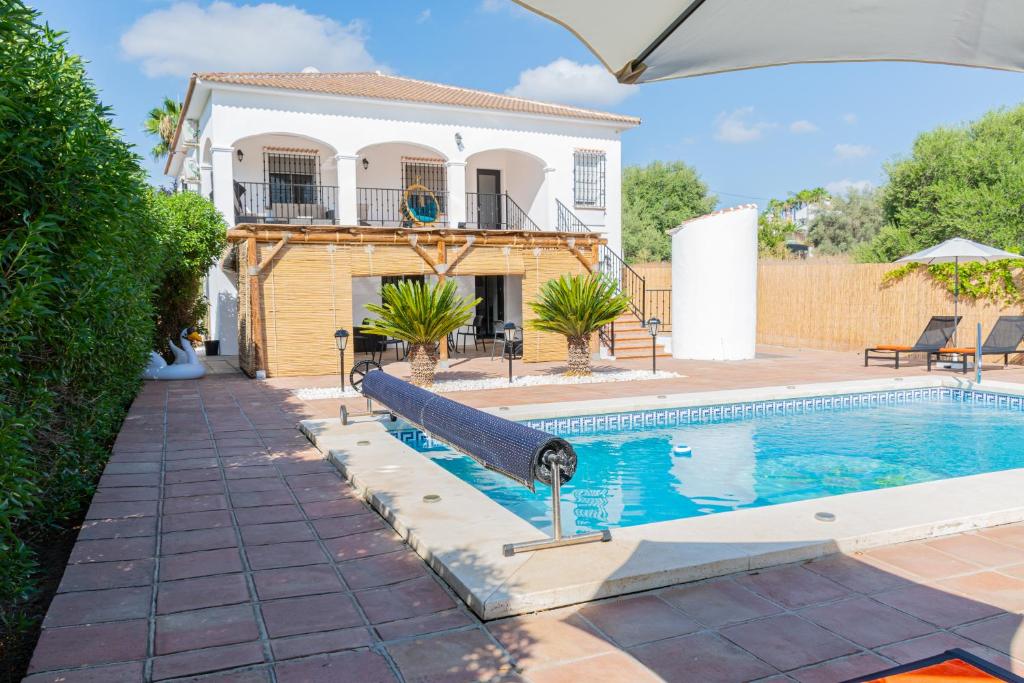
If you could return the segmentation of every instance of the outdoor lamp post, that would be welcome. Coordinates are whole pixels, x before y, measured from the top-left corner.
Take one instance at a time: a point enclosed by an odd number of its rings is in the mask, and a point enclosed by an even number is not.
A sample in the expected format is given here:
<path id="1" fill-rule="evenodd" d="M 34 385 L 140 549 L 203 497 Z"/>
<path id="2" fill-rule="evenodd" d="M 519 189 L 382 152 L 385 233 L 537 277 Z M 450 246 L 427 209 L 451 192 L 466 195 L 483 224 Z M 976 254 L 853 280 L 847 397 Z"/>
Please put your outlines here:
<path id="1" fill-rule="evenodd" d="M 344 354 L 348 342 L 349 332 L 344 329 L 339 329 L 334 334 L 336 345 L 339 351 L 339 368 L 342 394 L 345 390 L 345 377 Z"/>
<path id="2" fill-rule="evenodd" d="M 661 323 L 660 319 L 653 317 L 646 322 L 646 326 L 652 339 L 652 373 L 656 373 L 656 350 L 657 336 Z"/>
<path id="3" fill-rule="evenodd" d="M 507 322 L 503 328 L 505 347 L 508 353 L 509 363 L 509 383 L 513 383 L 512 369 L 512 365 L 514 350 L 514 346 L 516 330 L 516 325 L 512 322 Z"/>

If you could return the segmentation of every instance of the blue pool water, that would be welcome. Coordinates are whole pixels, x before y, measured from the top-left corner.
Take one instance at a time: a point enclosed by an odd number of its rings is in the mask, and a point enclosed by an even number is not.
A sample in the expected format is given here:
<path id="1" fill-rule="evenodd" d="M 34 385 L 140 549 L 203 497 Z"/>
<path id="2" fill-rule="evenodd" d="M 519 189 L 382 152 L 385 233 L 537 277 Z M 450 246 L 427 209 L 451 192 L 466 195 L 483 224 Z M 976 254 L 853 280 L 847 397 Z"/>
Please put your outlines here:
<path id="1" fill-rule="evenodd" d="M 723 418 L 673 426 L 610 429 L 546 428 L 570 440 L 579 457 L 578 473 L 562 490 L 563 525 L 567 532 L 621 527 L 1002 470 L 1024 467 L 1024 412 L 1018 407 L 986 405 L 947 398 L 931 398 L 912 402 L 796 413 Z M 421 436 L 405 441 L 509 510 L 547 532 L 550 526 L 550 495 L 548 487 L 538 484 L 536 494 L 471 460 Z"/>

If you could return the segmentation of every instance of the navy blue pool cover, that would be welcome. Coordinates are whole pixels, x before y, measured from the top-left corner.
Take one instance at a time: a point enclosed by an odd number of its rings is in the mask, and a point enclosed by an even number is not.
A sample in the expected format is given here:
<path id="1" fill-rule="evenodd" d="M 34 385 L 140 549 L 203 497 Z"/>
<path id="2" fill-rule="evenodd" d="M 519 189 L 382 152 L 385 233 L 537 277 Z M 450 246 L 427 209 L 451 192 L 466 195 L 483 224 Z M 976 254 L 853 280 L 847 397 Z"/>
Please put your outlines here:
<path id="1" fill-rule="evenodd" d="M 382 371 L 372 371 L 365 376 L 361 389 L 364 395 L 385 406 L 395 414 L 412 423 L 436 439 L 471 457 L 485 467 L 503 474 L 534 491 L 536 481 L 551 485 L 551 472 L 543 456 L 550 451 L 564 451 L 565 461 L 560 470 L 560 482 L 567 483 L 576 470 L 576 455 L 569 443 L 546 432 L 490 414 L 445 398 L 394 377 Z"/>

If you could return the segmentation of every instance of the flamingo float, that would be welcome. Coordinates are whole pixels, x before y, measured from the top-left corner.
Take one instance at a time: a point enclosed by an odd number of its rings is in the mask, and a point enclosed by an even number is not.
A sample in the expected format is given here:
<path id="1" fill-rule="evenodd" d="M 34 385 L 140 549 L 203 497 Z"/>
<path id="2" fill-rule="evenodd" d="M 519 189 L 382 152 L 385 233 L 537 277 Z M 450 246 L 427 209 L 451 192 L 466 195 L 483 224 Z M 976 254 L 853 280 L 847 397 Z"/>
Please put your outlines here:
<path id="1" fill-rule="evenodd" d="M 206 371 L 204 366 L 198 359 L 192 346 L 192 341 L 202 341 L 201 336 L 192 328 L 184 328 L 179 336 L 180 347 L 171 340 L 168 340 L 171 351 L 174 356 L 174 361 L 169 366 L 161 355 L 155 352 L 151 352 L 149 362 L 143 371 L 142 375 L 144 379 L 155 380 L 174 380 L 195 379 L 203 377 Z"/>

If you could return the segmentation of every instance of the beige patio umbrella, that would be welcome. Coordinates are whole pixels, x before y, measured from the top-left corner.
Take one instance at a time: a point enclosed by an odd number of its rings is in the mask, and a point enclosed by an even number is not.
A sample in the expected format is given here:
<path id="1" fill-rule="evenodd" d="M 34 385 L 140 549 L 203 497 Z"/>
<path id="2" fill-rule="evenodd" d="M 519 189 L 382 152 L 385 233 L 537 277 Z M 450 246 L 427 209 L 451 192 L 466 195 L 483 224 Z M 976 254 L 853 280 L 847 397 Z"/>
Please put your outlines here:
<path id="1" fill-rule="evenodd" d="M 627 2 L 620 0 L 514 0 L 521 5 L 566 27 L 586 45 L 622 83 L 636 83 L 795 63 L 863 61 L 914 61 L 1024 71 L 1024 4 L 1018 0 L 650 0 Z"/>

